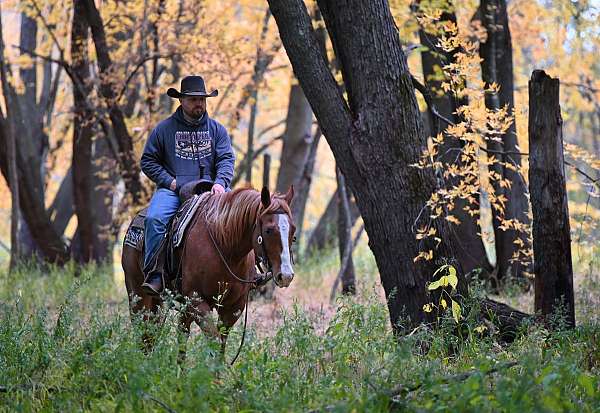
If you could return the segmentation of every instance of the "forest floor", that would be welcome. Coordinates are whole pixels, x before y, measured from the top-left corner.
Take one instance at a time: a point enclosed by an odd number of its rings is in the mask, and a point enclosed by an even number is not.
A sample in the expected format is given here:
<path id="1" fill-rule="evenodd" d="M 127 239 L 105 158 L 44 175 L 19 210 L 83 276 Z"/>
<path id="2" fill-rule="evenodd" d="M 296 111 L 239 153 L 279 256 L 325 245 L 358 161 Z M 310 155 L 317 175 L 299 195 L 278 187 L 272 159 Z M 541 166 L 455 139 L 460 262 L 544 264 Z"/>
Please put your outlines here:
<path id="1" fill-rule="evenodd" d="M 288 288 L 276 289 L 272 301 L 259 298 L 251 303 L 248 322 L 260 335 L 268 335 L 273 332 L 274 327 L 278 327 L 284 322 L 284 315 L 297 306 L 310 315 L 314 325 L 318 331 L 323 332 L 331 319 L 335 316 L 339 303 L 330 301 L 331 289 L 337 276 L 339 265 L 335 252 L 330 251 L 326 254 L 312 258 L 309 262 L 299 266 L 299 274 Z M 592 319 L 600 319 L 600 257 L 593 261 L 589 251 L 580 249 L 573 252 L 576 270 L 574 277 L 577 322 L 586 322 Z M 359 294 L 352 301 L 366 305 L 378 302 L 385 306 L 385 297 L 374 260 L 365 242 L 358 246 L 354 259 Z M 500 292 L 495 294 L 485 294 L 490 298 L 507 304 L 514 308 L 529 314 L 534 313 L 534 295 L 533 284 L 527 281 L 509 280 L 503 286 Z"/>
<path id="2" fill-rule="evenodd" d="M 178 346 L 174 311 L 167 312 L 166 324 L 155 331 L 157 339 L 154 351 L 146 356 L 138 346 L 146 326 L 138 320 L 130 322 L 121 274 L 91 267 L 83 269 L 75 279 L 75 267 L 47 270 L 25 268 L 12 276 L 1 270 L 0 274 L 0 411 L 368 411 L 404 410 L 409 411 L 597 411 L 600 401 L 600 251 L 574 253 L 576 271 L 575 284 L 578 328 L 570 331 L 557 328 L 551 331 L 541 326 L 525 326 L 513 344 L 503 344 L 493 335 L 478 332 L 479 320 L 466 313 L 458 328 L 451 316 L 444 317 L 437 329 L 422 329 L 407 337 L 395 338 L 391 332 L 385 300 L 372 256 L 364 243 L 359 244 L 354 259 L 358 283 L 358 296 L 341 298 L 330 304 L 329 297 L 339 261 L 333 251 L 296 265 L 297 276 L 289 288 L 277 290 L 273 301 L 260 298 L 250 302 L 247 341 L 236 364 L 231 368 L 219 360 L 217 345 L 195 330 L 187 344 L 188 356 L 182 367 L 177 365 Z M 507 283 L 500 296 L 494 297 L 531 314 L 533 305 L 532 289 L 525 293 L 518 283 Z M 232 360 L 241 339 L 241 323 L 237 324 L 229 341 L 225 360 Z M 486 291 L 476 286 L 479 295 Z"/>

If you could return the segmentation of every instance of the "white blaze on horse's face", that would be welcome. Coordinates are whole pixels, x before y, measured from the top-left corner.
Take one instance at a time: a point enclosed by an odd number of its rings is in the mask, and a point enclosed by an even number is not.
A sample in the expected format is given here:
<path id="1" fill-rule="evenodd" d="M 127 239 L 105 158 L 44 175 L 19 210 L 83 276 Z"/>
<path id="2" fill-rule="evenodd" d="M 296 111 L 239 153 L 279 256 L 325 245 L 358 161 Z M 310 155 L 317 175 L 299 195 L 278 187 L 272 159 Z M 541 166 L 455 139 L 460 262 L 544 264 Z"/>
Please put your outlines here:
<path id="1" fill-rule="evenodd" d="M 291 261 L 291 256 L 289 244 L 290 226 L 289 217 L 285 214 L 278 214 L 278 223 L 281 240 L 282 249 L 281 258 L 281 276 L 279 284 L 283 287 L 289 286 L 294 276 L 294 272 Z"/>

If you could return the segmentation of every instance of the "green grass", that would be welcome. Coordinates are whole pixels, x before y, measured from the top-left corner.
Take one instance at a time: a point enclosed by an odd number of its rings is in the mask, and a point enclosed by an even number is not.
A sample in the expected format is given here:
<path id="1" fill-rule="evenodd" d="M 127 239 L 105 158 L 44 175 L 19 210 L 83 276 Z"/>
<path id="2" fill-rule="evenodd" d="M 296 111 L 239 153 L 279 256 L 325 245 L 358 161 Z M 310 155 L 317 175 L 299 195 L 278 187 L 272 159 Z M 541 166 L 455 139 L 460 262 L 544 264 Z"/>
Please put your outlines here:
<path id="1" fill-rule="evenodd" d="M 410 336 L 397 340 L 390 331 L 387 310 L 379 298 L 368 295 L 338 301 L 337 311 L 324 330 L 300 305 L 293 306 L 266 337 L 250 329 L 240 359 L 232 368 L 218 360 L 218 345 L 199 334 L 193 334 L 188 343 L 188 358 L 182 366 L 176 364 L 178 349 L 174 311 L 168 312 L 166 324 L 155 332 L 158 338 L 154 352 L 146 356 L 138 346 L 145 327 L 140 320 L 129 320 L 124 290 L 112 275 L 100 268 L 87 268 L 74 278 L 75 267 L 61 270 L 24 269 L 10 276 L 4 271 L 0 275 L 0 411 L 7 411 L 220 411 L 388 411 L 395 408 L 399 411 L 513 412 L 598 411 L 600 404 L 600 327 L 585 319 L 572 331 L 548 331 L 541 327 L 531 327 L 513 344 L 503 347 L 491 337 L 481 337 L 473 331 L 476 320 L 464 320 L 462 337 L 455 334 L 453 320 L 445 320 L 436 331 L 420 329 Z M 335 258 L 324 256 L 304 268 L 301 273 L 307 286 L 318 285 L 318 274 L 335 264 Z M 226 357 L 229 361 L 236 352 L 241 333 L 239 324 L 233 333 Z M 372 263 L 360 253 L 357 260 L 357 274 L 372 270 Z M 589 281 L 588 291 L 597 295 L 598 282 Z"/>

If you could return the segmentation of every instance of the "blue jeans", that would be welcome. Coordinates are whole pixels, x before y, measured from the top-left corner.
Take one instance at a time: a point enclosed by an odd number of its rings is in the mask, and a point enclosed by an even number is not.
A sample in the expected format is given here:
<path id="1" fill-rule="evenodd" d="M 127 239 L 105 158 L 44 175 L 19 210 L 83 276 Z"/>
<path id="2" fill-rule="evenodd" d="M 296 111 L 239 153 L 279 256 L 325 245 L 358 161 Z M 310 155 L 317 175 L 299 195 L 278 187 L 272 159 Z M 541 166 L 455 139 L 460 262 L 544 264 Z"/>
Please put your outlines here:
<path id="1" fill-rule="evenodd" d="M 144 268 L 146 270 L 157 251 L 163 238 L 166 233 L 168 223 L 175 214 L 179 207 L 180 203 L 178 196 L 174 191 L 164 188 L 159 188 L 152 197 L 145 220 L 144 241 L 145 239 Z"/>

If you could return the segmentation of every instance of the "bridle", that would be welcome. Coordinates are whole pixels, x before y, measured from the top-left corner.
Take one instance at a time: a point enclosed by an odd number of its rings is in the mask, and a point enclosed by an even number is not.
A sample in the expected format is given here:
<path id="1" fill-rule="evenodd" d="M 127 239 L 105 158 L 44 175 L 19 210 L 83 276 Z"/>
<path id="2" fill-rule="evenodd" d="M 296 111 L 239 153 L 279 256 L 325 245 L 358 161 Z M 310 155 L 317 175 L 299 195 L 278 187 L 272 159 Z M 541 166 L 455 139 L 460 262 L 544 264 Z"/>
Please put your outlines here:
<path id="1" fill-rule="evenodd" d="M 252 229 L 253 235 L 257 225 L 259 228 L 259 233 L 257 236 L 256 242 L 260 247 L 260 254 L 255 254 L 255 264 L 259 271 L 259 274 L 252 280 L 247 280 L 240 277 L 233 272 L 227 262 L 212 233 L 209 228 L 208 221 L 205 215 L 203 216 L 206 228 L 213 245 L 222 261 L 229 274 L 237 281 L 244 284 L 252 284 L 256 287 L 264 285 L 270 280 L 272 279 L 275 284 L 280 287 L 275 277 L 273 277 L 272 265 L 269 259 L 266 251 L 265 240 L 263 233 L 262 221 L 261 219 L 264 215 L 273 214 L 288 214 L 281 208 L 273 212 L 265 213 L 259 213 Z M 292 265 L 295 265 L 293 251 L 290 247 L 290 253 Z"/>
<path id="2" fill-rule="evenodd" d="M 255 223 L 254 224 L 252 232 L 254 232 L 258 224 L 259 229 L 259 233 L 256 240 L 257 243 L 260 247 L 260 254 L 255 254 L 255 265 L 259 270 L 261 275 L 257 276 L 257 280 L 262 277 L 263 279 L 258 282 L 257 286 L 263 285 L 272 278 L 274 283 L 279 287 L 276 277 L 273 277 L 272 270 L 272 265 L 269 259 L 266 251 L 265 240 L 263 234 L 262 220 L 260 219 L 265 215 L 269 214 L 276 215 L 283 214 L 287 215 L 287 213 L 281 208 L 273 212 L 259 214 Z M 290 250 L 290 254 L 292 265 L 295 265 L 292 247 Z M 262 267 L 264 263 L 265 267 Z"/>

